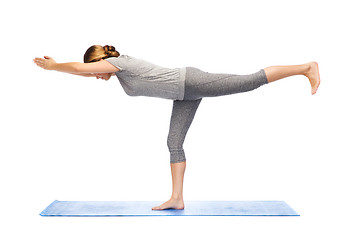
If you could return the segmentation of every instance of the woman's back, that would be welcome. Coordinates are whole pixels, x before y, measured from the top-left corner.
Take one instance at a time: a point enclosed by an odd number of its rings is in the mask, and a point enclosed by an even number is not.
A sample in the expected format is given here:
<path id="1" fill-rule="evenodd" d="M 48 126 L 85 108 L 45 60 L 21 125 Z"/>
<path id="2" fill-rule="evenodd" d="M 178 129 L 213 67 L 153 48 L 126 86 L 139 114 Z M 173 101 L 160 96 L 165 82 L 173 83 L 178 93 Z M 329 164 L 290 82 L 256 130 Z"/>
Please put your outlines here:
<path id="1" fill-rule="evenodd" d="M 119 80 L 125 92 L 131 96 L 141 96 L 158 97 L 175 100 L 183 100 L 184 96 L 184 85 L 186 68 L 174 68 L 174 69 L 162 67 L 141 59 L 136 58 L 126 55 L 122 55 L 118 57 L 113 57 L 105 59 L 120 70 L 115 73 Z"/>

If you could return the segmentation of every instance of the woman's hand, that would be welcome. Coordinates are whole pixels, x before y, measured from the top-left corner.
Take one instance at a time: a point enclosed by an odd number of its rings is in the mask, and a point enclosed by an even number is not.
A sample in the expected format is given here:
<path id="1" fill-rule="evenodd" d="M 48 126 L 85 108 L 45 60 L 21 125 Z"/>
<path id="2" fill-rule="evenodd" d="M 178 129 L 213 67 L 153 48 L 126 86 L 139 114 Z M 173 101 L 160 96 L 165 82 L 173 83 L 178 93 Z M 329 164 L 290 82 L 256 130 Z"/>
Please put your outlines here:
<path id="1" fill-rule="evenodd" d="M 48 56 L 44 56 L 44 58 L 36 58 L 33 60 L 36 65 L 46 70 L 53 70 L 53 68 L 56 63 L 56 61 L 52 58 Z"/>

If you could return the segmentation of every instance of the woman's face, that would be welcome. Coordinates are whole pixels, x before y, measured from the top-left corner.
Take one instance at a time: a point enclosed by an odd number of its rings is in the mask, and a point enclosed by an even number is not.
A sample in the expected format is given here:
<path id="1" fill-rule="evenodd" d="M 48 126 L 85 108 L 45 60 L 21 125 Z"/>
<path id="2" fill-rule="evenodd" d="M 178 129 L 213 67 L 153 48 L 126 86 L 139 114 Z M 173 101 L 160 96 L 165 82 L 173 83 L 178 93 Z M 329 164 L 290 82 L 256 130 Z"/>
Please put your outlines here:
<path id="1" fill-rule="evenodd" d="M 108 80 L 109 80 L 112 75 L 115 75 L 115 73 L 94 73 L 93 75 L 98 79 L 102 79 L 107 81 Z M 104 61 L 104 59 L 100 59 L 99 61 Z"/>
<path id="2" fill-rule="evenodd" d="M 98 79 L 102 79 L 107 81 L 107 79 L 108 81 L 113 74 L 114 73 L 94 73 L 93 75 Z"/>

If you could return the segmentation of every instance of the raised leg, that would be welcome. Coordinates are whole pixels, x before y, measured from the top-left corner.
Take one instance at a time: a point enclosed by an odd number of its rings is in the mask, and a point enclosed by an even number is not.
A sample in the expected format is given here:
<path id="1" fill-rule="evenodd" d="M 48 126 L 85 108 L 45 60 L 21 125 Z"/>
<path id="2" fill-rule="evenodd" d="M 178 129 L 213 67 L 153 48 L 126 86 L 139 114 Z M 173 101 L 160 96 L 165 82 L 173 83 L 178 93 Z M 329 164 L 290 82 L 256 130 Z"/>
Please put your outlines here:
<path id="1" fill-rule="evenodd" d="M 302 75 L 306 76 L 309 80 L 311 85 L 311 93 L 314 94 L 316 93 L 320 83 L 320 79 L 318 66 L 317 62 L 309 62 L 309 63 L 298 65 L 273 66 L 268 67 L 263 69 L 265 72 L 269 83 L 281 79 L 291 76 L 296 75 Z"/>

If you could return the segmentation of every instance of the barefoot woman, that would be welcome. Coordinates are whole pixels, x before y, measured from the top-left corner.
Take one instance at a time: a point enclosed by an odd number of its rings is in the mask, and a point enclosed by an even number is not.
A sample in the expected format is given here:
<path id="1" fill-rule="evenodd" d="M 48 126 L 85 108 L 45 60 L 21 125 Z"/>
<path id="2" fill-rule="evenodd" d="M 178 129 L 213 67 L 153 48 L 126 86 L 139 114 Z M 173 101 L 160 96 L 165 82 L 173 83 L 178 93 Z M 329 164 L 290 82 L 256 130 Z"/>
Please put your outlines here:
<path id="1" fill-rule="evenodd" d="M 173 188 L 171 198 L 166 202 L 151 209 L 156 210 L 161 210 L 170 208 L 177 209 L 184 209 L 183 192 L 183 181 L 186 163 L 183 147 L 183 143 L 187 132 L 195 115 L 197 109 L 203 97 L 214 97 L 249 91 L 253 90 L 265 84 L 294 75 L 303 75 L 307 77 L 311 86 L 311 93 L 315 95 L 320 83 L 318 65 L 315 61 L 298 65 L 272 66 L 262 69 L 257 72 L 246 75 L 223 74 L 209 73 L 193 67 L 176 68 L 172 69 L 158 66 L 143 60 L 126 55 L 120 55 L 113 46 L 107 46 L 94 45 L 87 50 L 84 56 L 84 63 L 75 62 L 61 63 L 56 63 L 53 58 L 46 56 L 43 58 L 35 58 L 34 62 L 40 67 L 47 70 L 52 70 L 89 77 L 93 76 L 98 79 L 109 80 L 111 76 L 116 75 L 127 95 L 134 96 L 145 96 L 163 98 L 173 100 L 173 106 L 167 143 L 170 154 L 170 162 Z"/>

